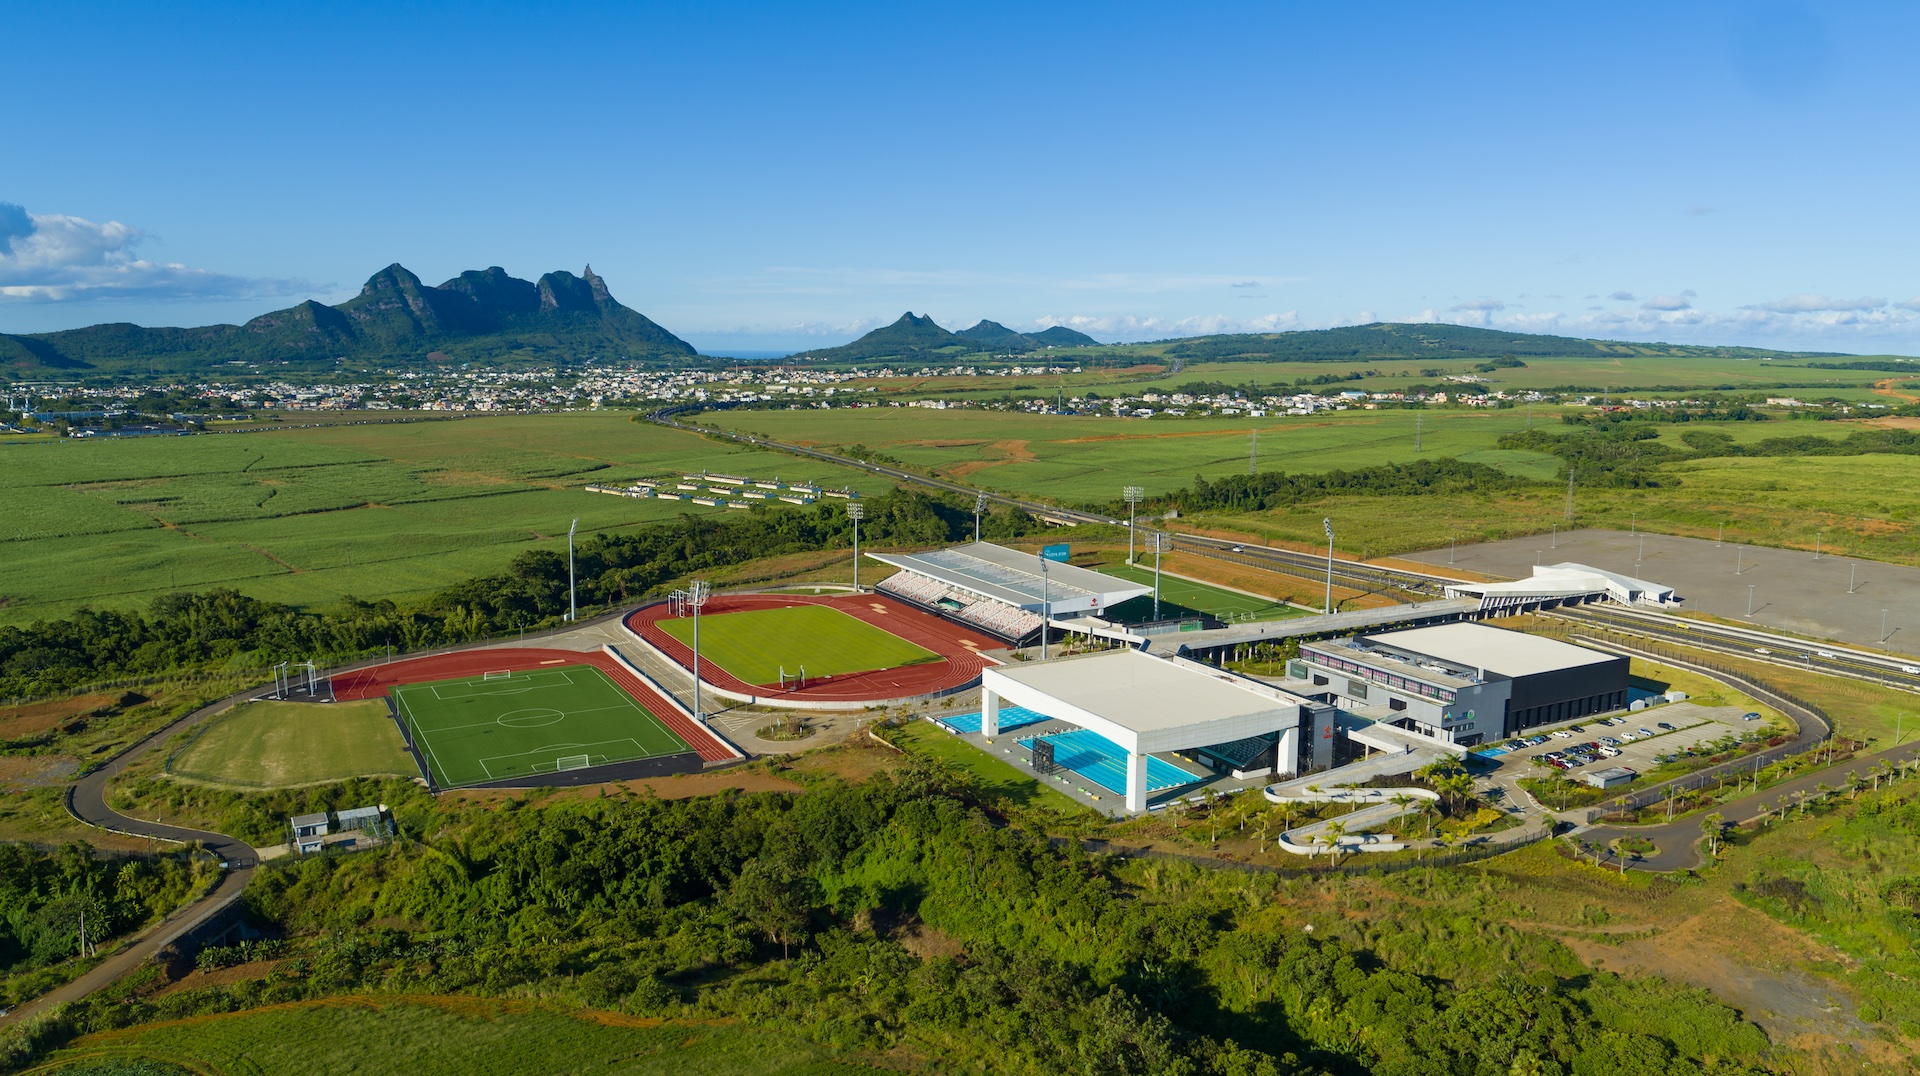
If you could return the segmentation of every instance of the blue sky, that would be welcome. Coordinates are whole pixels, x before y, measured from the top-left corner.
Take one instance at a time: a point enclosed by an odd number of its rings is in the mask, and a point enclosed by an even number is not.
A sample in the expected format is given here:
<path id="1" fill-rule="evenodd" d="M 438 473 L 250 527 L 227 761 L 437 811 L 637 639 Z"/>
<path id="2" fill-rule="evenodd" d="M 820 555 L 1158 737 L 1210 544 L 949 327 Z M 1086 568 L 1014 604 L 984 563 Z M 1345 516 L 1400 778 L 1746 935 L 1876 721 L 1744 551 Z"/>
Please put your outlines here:
<path id="1" fill-rule="evenodd" d="M 1920 260 L 1916 255 L 1920 6 L 1764 3 L 1563 5 L 1300 4 L 802 5 L 33 5 L 0 0 L 9 49 L 0 77 L 6 148 L 0 166 L 0 331 L 41 331 L 113 320 L 172 325 L 241 320 L 310 296 L 337 303 L 394 260 L 432 282 L 495 263 L 523 277 L 591 263 L 620 298 L 709 352 L 839 343 L 910 308 L 956 329 L 985 316 L 1024 329 L 1066 323 L 1108 340 L 1413 319 L 1617 338 L 1920 353 Z"/>

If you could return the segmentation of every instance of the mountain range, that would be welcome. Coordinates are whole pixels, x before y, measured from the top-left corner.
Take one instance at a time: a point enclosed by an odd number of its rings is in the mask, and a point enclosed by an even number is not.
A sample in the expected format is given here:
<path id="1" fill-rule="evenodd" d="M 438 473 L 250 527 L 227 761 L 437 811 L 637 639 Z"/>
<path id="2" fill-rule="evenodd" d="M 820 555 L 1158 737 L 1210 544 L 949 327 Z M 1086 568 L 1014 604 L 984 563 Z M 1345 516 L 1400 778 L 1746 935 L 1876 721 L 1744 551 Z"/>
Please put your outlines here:
<path id="1" fill-rule="evenodd" d="M 560 270 L 532 282 L 513 277 L 498 267 L 466 271 L 434 288 L 397 262 L 371 276 L 357 296 L 333 307 L 310 300 L 239 324 L 190 328 L 149 328 L 119 322 L 51 333 L 0 336 L 0 368 L 20 373 L 66 372 L 81 375 L 139 371 L 193 372 L 224 363 L 279 364 L 302 367 L 332 366 L 343 360 L 390 364 L 448 360 L 475 361 L 692 358 L 696 349 L 643 315 L 617 302 L 589 265 L 580 277 Z"/>
<path id="2" fill-rule="evenodd" d="M 807 351 L 791 357 L 797 360 L 825 362 L 852 362 L 885 359 L 930 360 L 977 353 L 1018 354 L 1051 348 L 1097 346 L 1098 341 L 1082 333 L 1058 325 L 1033 334 L 1022 334 L 987 319 L 956 333 L 944 329 L 927 316 L 907 312 L 892 323 L 872 331 L 844 346 Z"/>

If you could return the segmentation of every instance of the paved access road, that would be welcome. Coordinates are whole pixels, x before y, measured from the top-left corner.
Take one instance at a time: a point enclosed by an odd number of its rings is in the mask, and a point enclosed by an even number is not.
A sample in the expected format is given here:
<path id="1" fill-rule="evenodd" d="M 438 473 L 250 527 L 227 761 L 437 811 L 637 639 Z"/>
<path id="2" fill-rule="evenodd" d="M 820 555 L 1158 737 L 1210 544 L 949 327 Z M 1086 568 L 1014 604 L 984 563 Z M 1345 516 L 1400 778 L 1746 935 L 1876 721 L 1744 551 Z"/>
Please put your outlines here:
<path id="1" fill-rule="evenodd" d="M 1920 756 L 1920 740 L 1816 771 L 1717 808 L 1730 825 L 1750 822 L 1792 803 L 1796 793 L 1813 793 L 1822 782 L 1832 788 L 1845 787 L 1849 774 L 1865 775 L 1882 760 L 1894 765 Z M 1699 813 L 1673 822 L 1649 826 L 1596 826 L 1581 831 L 1581 836 L 1600 844 L 1620 838 L 1641 836 L 1654 842 L 1658 851 L 1629 862 L 1629 868 L 1663 872 L 1695 869 L 1703 864 L 1701 817 Z M 1603 855 L 1603 861 L 1618 864 L 1619 859 Z"/>

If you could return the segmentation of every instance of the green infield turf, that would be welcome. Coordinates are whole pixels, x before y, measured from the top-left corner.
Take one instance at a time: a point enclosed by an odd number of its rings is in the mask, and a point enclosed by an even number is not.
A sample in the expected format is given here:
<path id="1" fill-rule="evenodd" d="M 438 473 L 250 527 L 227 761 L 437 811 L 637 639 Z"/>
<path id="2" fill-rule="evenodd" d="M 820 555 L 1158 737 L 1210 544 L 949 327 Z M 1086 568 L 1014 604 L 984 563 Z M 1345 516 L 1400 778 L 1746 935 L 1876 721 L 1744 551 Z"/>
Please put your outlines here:
<path id="1" fill-rule="evenodd" d="M 392 695 L 441 788 L 446 788 L 681 753 L 690 747 L 599 669 L 581 664 L 562 667 L 406 685 L 393 688 Z"/>
<path id="2" fill-rule="evenodd" d="M 371 775 L 417 776 L 417 769 L 383 701 L 376 699 L 330 704 L 260 701 L 238 705 L 209 724 L 202 732 L 168 761 L 168 772 L 197 780 L 255 788 L 284 787 Z"/>
<path id="3" fill-rule="evenodd" d="M 750 610 L 701 617 L 701 661 L 714 663 L 746 685 L 779 685 L 783 674 L 791 680 L 804 668 L 807 679 L 942 661 L 941 656 L 826 605 L 799 605 L 761 610 Z M 691 647 L 693 639 L 692 618 L 672 618 L 659 621 L 659 628 Z"/>
<path id="4" fill-rule="evenodd" d="M 1229 621 L 1260 621 L 1307 615 L 1305 611 L 1271 600 L 1163 574 L 1161 578 L 1162 611 L 1165 616 L 1169 604 L 1205 613 Z M 1130 567 L 1124 564 L 1108 564 L 1096 568 L 1099 572 L 1137 583 L 1152 585 L 1155 577 L 1151 567 Z M 1107 612 L 1121 619 L 1151 616 L 1152 596 L 1143 596 L 1114 607 Z"/>

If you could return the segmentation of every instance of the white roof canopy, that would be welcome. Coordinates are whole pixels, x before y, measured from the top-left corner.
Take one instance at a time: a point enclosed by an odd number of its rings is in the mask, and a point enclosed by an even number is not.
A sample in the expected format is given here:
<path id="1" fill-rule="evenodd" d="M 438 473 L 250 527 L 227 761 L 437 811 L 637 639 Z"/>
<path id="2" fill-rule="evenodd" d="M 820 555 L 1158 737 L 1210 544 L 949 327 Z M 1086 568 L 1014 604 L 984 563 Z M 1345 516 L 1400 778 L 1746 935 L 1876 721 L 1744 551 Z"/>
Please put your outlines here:
<path id="1" fill-rule="evenodd" d="M 974 543 L 960 547 L 914 554 L 868 553 L 870 559 L 929 577 L 954 588 L 1032 611 L 1041 611 L 1049 598 L 1056 613 L 1104 608 L 1149 592 L 1153 588 L 1065 563 L 1046 561 L 1043 581 L 1041 557 L 988 543 Z"/>

